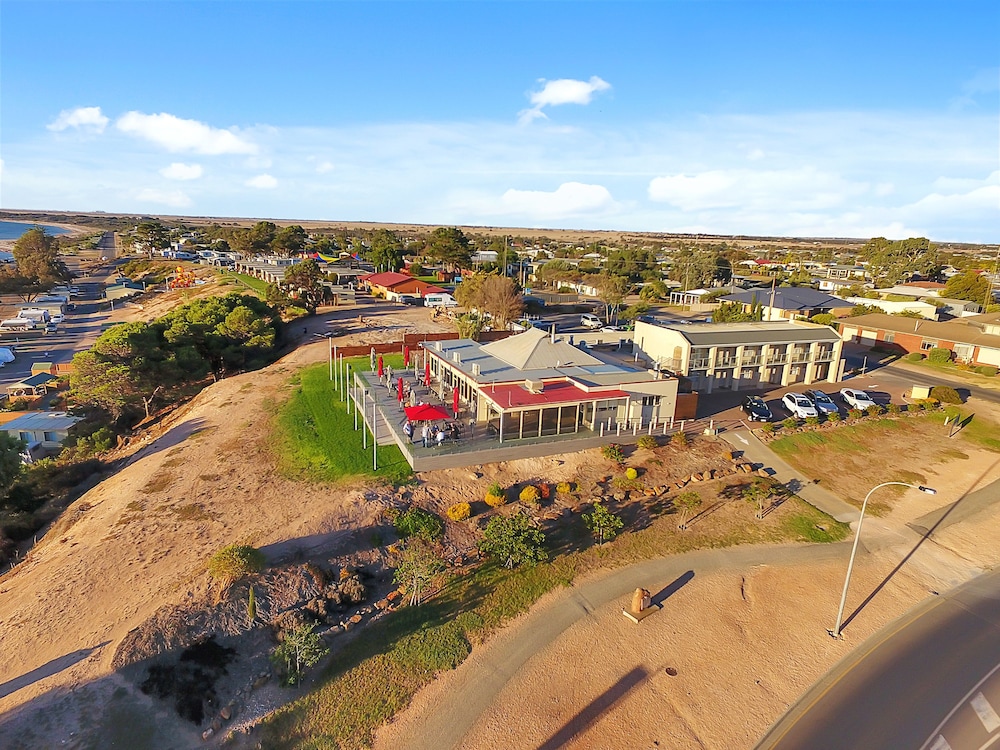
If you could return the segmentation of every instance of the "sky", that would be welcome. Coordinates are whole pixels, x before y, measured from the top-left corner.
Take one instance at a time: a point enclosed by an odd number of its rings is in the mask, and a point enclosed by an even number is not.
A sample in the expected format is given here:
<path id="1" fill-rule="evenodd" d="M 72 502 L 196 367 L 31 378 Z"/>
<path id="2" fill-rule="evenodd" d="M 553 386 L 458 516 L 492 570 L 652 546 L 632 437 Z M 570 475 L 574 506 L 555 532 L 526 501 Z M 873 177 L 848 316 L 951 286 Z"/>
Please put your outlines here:
<path id="1" fill-rule="evenodd" d="M 3 0 L 0 10 L 0 208 L 315 220 L 821 237 L 926 236 L 937 241 L 1000 242 L 1000 2 L 849 0 L 597 2 L 329 2 L 284 0 L 279 2 L 48 2 Z"/>

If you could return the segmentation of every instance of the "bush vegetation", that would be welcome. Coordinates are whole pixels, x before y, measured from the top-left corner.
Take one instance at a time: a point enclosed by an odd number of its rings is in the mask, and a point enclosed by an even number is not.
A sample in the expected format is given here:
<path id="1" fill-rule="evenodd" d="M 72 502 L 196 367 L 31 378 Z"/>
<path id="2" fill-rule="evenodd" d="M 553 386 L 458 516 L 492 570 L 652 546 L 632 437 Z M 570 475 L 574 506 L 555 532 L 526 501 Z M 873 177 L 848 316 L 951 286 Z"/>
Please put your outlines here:
<path id="1" fill-rule="evenodd" d="M 930 397 L 941 403 L 954 404 L 962 404 L 963 401 L 959 393 L 953 388 L 949 386 L 934 386 L 931 390 Z"/>
<path id="2" fill-rule="evenodd" d="M 904 360 L 911 362 L 918 362 L 922 361 L 925 357 L 923 353 L 919 352 L 913 352 L 905 355 Z"/>
<path id="3" fill-rule="evenodd" d="M 214 578 L 226 584 L 233 583 L 245 577 L 261 572 L 265 564 L 264 554 L 252 546 L 241 544 L 230 544 L 213 554 L 208 563 L 208 572 Z"/>
<path id="4" fill-rule="evenodd" d="M 670 441 L 671 445 L 679 447 L 686 447 L 689 442 L 687 435 L 682 431 L 678 431 L 671 436 Z"/>
<path id="5" fill-rule="evenodd" d="M 536 509 L 540 504 L 540 494 L 538 488 L 533 485 L 527 485 L 519 492 L 519 501 L 525 505 Z"/>
<path id="6" fill-rule="evenodd" d="M 647 450 L 652 450 L 658 447 L 658 442 L 656 438 L 651 435 L 644 435 L 638 438 L 637 444 L 639 448 Z"/>
<path id="7" fill-rule="evenodd" d="M 628 480 L 633 481 L 638 478 L 638 470 L 633 467 L 628 467 L 625 472 L 625 475 Z"/>
<path id="8" fill-rule="evenodd" d="M 625 456 L 621 446 L 616 443 L 611 443 L 601 447 L 602 455 L 607 459 L 616 463 L 621 464 L 625 462 Z"/>
<path id="9" fill-rule="evenodd" d="M 450 506 L 446 512 L 448 517 L 453 521 L 460 522 L 469 519 L 471 515 L 471 505 L 467 502 L 460 502 Z"/>
<path id="10" fill-rule="evenodd" d="M 952 355 L 952 351 L 946 348 L 935 347 L 929 350 L 927 357 L 928 362 L 935 364 L 945 364 L 951 361 Z"/>
<path id="11" fill-rule="evenodd" d="M 399 514 L 395 520 L 394 525 L 400 537 L 405 538 L 416 536 L 430 541 L 441 538 L 444 533 L 444 525 L 442 521 L 436 514 L 418 507 L 414 506 Z"/>
<path id="12" fill-rule="evenodd" d="M 506 503 L 506 494 L 505 490 L 499 482 L 493 482 L 488 489 L 484 498 L 487 505 L 494 507 L 498 507 Z"/>

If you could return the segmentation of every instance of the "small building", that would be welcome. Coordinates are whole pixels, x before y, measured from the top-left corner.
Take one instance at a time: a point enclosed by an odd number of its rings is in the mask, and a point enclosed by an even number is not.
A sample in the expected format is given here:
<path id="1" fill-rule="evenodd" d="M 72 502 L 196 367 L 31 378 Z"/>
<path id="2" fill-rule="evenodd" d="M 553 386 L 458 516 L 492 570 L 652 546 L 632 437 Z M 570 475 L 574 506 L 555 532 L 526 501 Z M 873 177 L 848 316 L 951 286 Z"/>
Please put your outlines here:
<path id="1" fill-rule="evenodd" d="M 976 365 L 989 365 L 1000 366 L 1000 313 L 966 317 L 950 321 L 933 321 L 880 314 L 875 314 L 846 318 L 838 323 L 843 340 L 873 347 L 877 346 L 890 347 L 905 353 L 927 352 L 935 348 L 951 349 L 956 360 Z"/>
<path id="2" fill-rule="evenodd" d="M 54 412 L 36 411 L 26 413 L 4 424 L 0 428 L 12 437 L 25 440 L 28 455 L 36 455 L 39 447 L 48 453 L 60 450 L 70 428 L 83 419 L 64 412 Z"/>
<path id="3" fill-rule="evenodd" d="M 384 272 L 361 276 L 358 280 L 368 288 L 372 296 L 381 297 L 390 300 L 398 299 L 402 295 L 414 295 L 423 297 L 429 294 L 436 294 L 445 293 L 446 290 L 411 276 L 395 272 Z"/>
<path id="4" fill-rule="evenodd" d="M 843 300 L 853 305 L 863 305 L 876 308 L 888 314 L 914 313 L 931 320 L 936 320 L 938 316 L 938 307 L 929 303 L 920 301 L 900 301 L 859 297 L 848 297 Z"/>
<path id="5" fill-rule="evenodd" d="M 54 387 L 57 378 L 49 372 L 41 372 L 32 375 L 26 379 L 7 386 L 7 391 L 9 398 L 13 399 L 18 398 L 35 398 L 46 395 L 50 388 Z"/>
<path id="6" fill-rule="evenodd" d="M 638 321 L 633 338 L 634 351 L 639 358 L 648 360 L 653 368 L 687 377 L 695 391 L 710 393 L 719 390 L 755 389 L 778 385 L 809 384 L 823 380 L 834 383 L 840 378 L 842 345 L 841 337 L 830 327 L 799 321 L 786 321 L 663 325 Z"/>
<path id="7" fill-rule="evenodd" d="M 117 283 L 109 285 L 105 288 L 104 297 L 110 301 L 137 296 L 141 294 L 145 291 L 143 285 L 139 283 L 130 281 L 122 281 Z"/>

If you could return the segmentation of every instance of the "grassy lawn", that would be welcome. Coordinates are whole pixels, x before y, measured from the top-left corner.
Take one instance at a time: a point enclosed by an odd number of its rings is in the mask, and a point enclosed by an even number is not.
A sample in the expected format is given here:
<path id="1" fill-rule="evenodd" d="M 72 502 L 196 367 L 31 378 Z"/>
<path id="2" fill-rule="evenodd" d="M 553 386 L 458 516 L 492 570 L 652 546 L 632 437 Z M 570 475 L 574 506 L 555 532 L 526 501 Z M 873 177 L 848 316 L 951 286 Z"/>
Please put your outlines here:
<path id="1" fill-rule="evenodd" d="M 903 363 L 932 371 L 939 372 L 948 377 L 958 378 L 978 387 L 1000 389 L 1000 377 L 996 376 L 991 377 L 974 372 L 957 368 L 953 362 L 939 364 L 933 363 L 926 359 L 911 362 L 904 359 Z"/>
<path id="2" fill-rule="evenodd" d="M 222 274 L 222 279 L 231 279 L 255 292 L 263 299 L 266 294 L 267 283 L 260 279 L 247 275 L 228 271 Z"/>
<path id="3" fill-rule="evenodd" d="M 957 415 L 960 409 L 952 408 L 912 417 L 868 419 L 823 430 L 805 431 L 782 437 L 770 443 L 770 448 L 791 465 L 847 501 L 859 506 L 868 490 L 881 482 L 894 481 L 926 484 L 925 472 L 929 466 L 946 462 L 967 460 L 970 456 L 962 450 L 973 448 L 1000 451 L 1000 427 L 984 418 L 974 417 L 957 437 L 950 440 L 944 422 L 946 415 Z M 885 513 L 890 507 L 888 501 L 906 492 L 904 487 L 890 487 L 880 493 L 869 506 L 874 513 Z"/>
<path id="4" fill-rule="evenodd" d="M 328 374 L 328 365 L 324 363 L 303 369 L 292 381 L 296 386 L 289 400 L 279 408 L 275 421 L 275 447 L 282 470 L 286 475 L 313 481 L 335 482 L 356 477 L 379 477 L 395 483 L 407 482 L 412 476 L 411 469 L 396 445 L 378 446 L 378 471 L 373 471 L 371 446 L 363 450 L 361 431 L 355 431 L 353 414 L 348 414 L 344 403 L 340 401 Z M 367 358 L 357 358 L 358 362 L 367 368 Z M 401 366 L 403 357 L 398 357 Z"/>
<path id="5" fill-rule="evenodd" d="M 951 422 L 957 418 L 964 424 L 959 435 L 962 439 L 986 449 L 1000 452 L 1000 426 L 986 419 L 977 416 L 966 408 L 951 405 L 944 410 Z"/>
<path id="6" fill-rule="evenodd" d="M 570 584 L 577 577 L 594 569 L 619 567 L 639 561 L 697 549 L 782 541 L 840 541 L 850 530 L 793 496 L 762 521 L 752 520 L 753 510 L 741 500 L 731 501 L 686 532 L 678 532 L 676 521 L 668 506 L 642 530 L 625 533 L 602 547 L 595 547 L 578 514 L 560 521 L 559 538 L 549 537 L 550 549 L 561 545 L 569 549 L 548 562 L 508 571 L 488 562 L 466 574 L 452 577 L 437 595 L 419 607 L 405 607 L 366 628 L 333 658 L 313 691 L 276 712 L 261 728 L 261 740 L 267 748 L 335 748 L 342 750 L 370 747 L 375 730 L 408 705 L 415 692 L 433 680 L 436 671 L 453 669 L 469 655 L 472 644 L 486 639 L 491 631 L 526 610 L 545 593 Z"/>

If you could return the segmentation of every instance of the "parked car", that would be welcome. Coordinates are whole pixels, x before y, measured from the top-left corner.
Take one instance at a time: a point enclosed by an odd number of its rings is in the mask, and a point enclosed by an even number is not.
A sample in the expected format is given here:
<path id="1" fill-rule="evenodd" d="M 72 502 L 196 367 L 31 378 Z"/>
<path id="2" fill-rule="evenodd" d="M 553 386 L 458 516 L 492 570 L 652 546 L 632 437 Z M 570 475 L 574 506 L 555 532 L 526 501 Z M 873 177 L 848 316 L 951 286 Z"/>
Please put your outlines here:
<path id="1" fill-rule="evenodd" d="M 590 313 L 581 314 L 581 325 L 587 328 L 596 329 L 602 328 L 604 324 L 598 316 Z"/>
<path id="2" fill-rule="evenodd" d="M 423 298 L 418 295 L 409 295 L 403 294 L 398 297 L 399 302 L 405 305 L 411 305 L 422 306 L 424 302 Z"/>
<path id="3" fill-rule="evenodd" d="M 782 403 L 792 416 L 803 419 L 810 417 L 818 417 L 818 412 L 811 401 L 803 395 L 798 393 L 791 392 L 785 394 L 782 399 Z"/>
<path id="4" fill-rule="evenodd" d="M 864 410 L 876 405 L 873 399 L 864 391 L 849 388 L 845 388 L 840 391 L 841 398 L 852 408 Z"/>
<path id="5" fill-rule="evenodd" d="M 58 326 L 55 322 L 50 322 L 45 324 L 44 331 L 45 334 L 58 332 Z"/>
<path id="6" fill-rule="evenodd" d="M 741 406 L 749 421 L 769 421 L 773 419 L 773 414 L 765 402 L 758 396 L 751 395 L 746 397 Z"/>
<path id="7" fill-rule="evenodd" d="M 838 407 L 830 396 L 824 392 L 819 390 L 808 390 L 803 393 L 812 403 L 818 412 L 822 414 L 840 413 Z"/>
<path id="8" fill-rule="evenodd" d="M 623 330 L 622 326 L 612 325 L 603 325 L 600 329 L 601 332 L 619 332 Z"/>
<path id="9" fill-rule="evenodd" d="M 65 321 L 65 315 L 61 313 L 56 313 L 51 316 L 50 321 L 52 323 L 59 324 Z"/>

